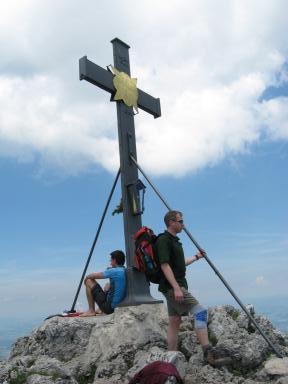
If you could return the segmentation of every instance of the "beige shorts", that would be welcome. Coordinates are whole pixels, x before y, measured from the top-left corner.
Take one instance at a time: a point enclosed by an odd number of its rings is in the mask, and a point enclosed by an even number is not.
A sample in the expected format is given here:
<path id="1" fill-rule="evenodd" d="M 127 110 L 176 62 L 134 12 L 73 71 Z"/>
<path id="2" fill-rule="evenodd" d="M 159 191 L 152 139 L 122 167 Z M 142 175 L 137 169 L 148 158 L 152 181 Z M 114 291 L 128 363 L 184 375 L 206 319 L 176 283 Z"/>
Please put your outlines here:
<path id="1" fill-rule="evenodd" d="M 180 302 L 175 300 L 174 295 L 174 291 L 173 289 L 169 289 L 164 295 L 167 301 L 167 305 L 168 313 L 169 316 L 187 316 L 192 310 L 194 306 L 199 304 L 196 298 L 193 297 L 188 290 L 183 287 L 181 287 L 181 289 L 184 295 L 184 300 Z"/>

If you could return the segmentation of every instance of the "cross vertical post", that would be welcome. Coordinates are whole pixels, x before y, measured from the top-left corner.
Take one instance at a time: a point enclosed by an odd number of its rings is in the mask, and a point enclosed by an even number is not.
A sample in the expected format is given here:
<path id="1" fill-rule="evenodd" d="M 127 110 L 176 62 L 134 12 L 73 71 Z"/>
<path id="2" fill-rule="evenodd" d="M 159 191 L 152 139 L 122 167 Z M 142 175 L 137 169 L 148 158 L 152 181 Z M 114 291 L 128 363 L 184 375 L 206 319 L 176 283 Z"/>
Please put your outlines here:
<path id="1" fill-rule="evenodd" d="M 130 158 L 130 154 L 137 160 L 136 143 L 133 107 L 125 104 L 122 100 L 116 100 L 117 110 L 118 132 L 120 159 L 122 200 L 123 208 L 123 217 L 127 266 L 127 287 L 126 296 L 121 306 L 135 305 L 162 302 L 153 298 L 150 294 L 149 284 L 146 279 L 144 274 L 134 269 L 134 234 L 142 227 L 141 213 L 135 213 L 131 199 L 134 193 L 137 200 L 137 192 L 135 187 L 138 180 L 138 168 Z M 80 59 L 80 80 L 84 79 L 101 88 L 115 95 L 115 88 L 113 82 L 113 74 L 105 70 L 88 60 L 86 56 Z M 111 41 L 113 46 L 114 66 L 117 70 L 130 76 L 129 46 L 117 38 Z M 160 104 L 160 100 L 153 97 L 138 89 L 138 107 L 151 114 L 156 118 L 161 115 Z"/>
<path id="2" fill-rule="evenodd" d="M 120 158 L 121 180 L 122 197 L 125 244 L 127 260 L 127 294 L 122 305 L 130 305 L 142 303 L 149 303 L 155 301 L 150 295 L 149 287 L 144 274 L 133 269 L 133 261 L 134 245 L 133 236 L 142 227 L 141 215 L 133 215 L 131 203 L 128 188 L 136 183 L 138 179 L 138 170 L 134 163 L 130 160 L 130 154 L 136 155 L 136 143 L 133 107 L 129 107 L 120 101 L 117 105 L 118 134 Z M 117 38 L 112 40 L 113 47 L 114 65 L 117 70 L 124 72 L 130 76 L 129 46 Z"/>

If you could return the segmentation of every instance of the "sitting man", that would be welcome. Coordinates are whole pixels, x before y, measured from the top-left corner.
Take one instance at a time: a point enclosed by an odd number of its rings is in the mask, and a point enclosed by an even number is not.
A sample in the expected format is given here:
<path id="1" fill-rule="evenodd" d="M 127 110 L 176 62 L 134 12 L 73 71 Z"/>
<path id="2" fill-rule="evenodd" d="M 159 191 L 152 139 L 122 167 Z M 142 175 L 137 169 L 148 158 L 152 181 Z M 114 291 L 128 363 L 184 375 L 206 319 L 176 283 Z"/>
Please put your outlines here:
<path id="1" fill-rule="evenodd" d="M 89 309 L 81 315 L 83 317 L 94 316 L 99 313 L 112 314 L 116 306 L 124 299 L 126 291 L 126 277 L 124 265 L 125 261 L 125 256 L 123 252 L 119 250 L 116 250 L 111 253 L 111 268 L 106 269 L 104 272 L 98 272 L 92 273 L 86 276 L 84 282 L 86 289 L 86 293 Z M 106 279 L 109 278 L 110 282 L 105 285 L 104 290 L 102 288 L 96 280 L 97 279 Z M 95 302 L 96 302 L 100 310 L 95 311 Z"/>

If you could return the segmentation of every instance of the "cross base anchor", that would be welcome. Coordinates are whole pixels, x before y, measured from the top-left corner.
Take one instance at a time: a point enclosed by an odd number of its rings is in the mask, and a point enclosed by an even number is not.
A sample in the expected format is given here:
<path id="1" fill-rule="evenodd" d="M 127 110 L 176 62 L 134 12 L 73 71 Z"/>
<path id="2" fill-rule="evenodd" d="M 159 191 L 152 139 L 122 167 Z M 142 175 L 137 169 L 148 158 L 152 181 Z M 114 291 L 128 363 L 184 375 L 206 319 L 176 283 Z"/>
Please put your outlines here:
<path id="1" fill-rule="evenodd" d="M 149 284 L 148 286 L 146 278 L 144 273 L 138 271 L 134 268 L 128 267 L 126 271 L 127 282 L 126 295 L 125 299 L 118 305 L 120 307 L 142 305 L 140 304 L 152 304 L 163 303 L 163 300 L 158 300 L 154 298 L 150 295 Z"/>

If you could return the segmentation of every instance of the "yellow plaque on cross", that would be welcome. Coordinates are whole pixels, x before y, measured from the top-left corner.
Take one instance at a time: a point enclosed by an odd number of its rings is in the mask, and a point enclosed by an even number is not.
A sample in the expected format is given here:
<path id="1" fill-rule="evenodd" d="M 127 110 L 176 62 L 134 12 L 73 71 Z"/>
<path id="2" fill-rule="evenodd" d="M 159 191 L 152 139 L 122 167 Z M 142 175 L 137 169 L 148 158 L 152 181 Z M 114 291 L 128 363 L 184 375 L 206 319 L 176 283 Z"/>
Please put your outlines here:
<path id="1" fill-rule="evenodd" d="M 116 89 L 116 93 L 114 97 L 115 101 L 119 100 L 123 100 L 123 101 L 126 105 L 130 107 L 133 106 L 138 113 L 138 107 L 137 103 L 138 99 L 137 80 L 136 78 L 130 78 L 126 73 L 118 71 L 115 67 L 111 66 L 114 74 L 113 83 Z"/>

